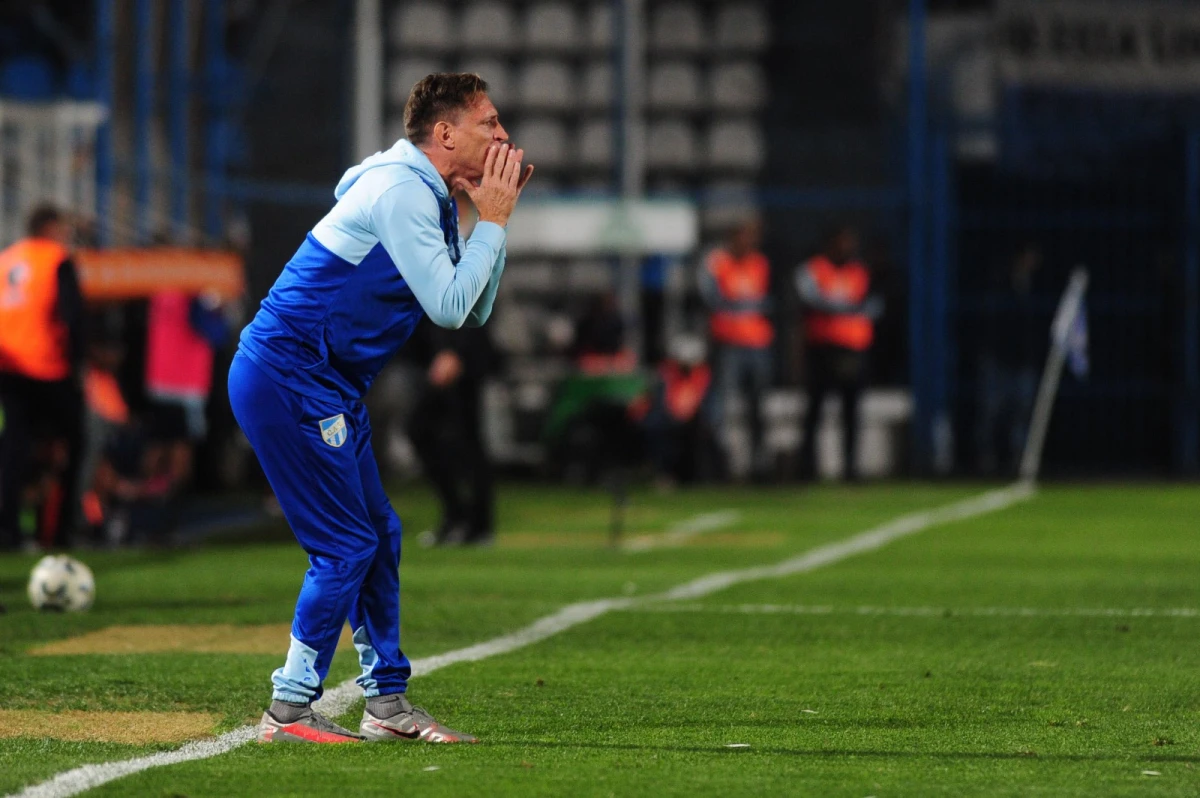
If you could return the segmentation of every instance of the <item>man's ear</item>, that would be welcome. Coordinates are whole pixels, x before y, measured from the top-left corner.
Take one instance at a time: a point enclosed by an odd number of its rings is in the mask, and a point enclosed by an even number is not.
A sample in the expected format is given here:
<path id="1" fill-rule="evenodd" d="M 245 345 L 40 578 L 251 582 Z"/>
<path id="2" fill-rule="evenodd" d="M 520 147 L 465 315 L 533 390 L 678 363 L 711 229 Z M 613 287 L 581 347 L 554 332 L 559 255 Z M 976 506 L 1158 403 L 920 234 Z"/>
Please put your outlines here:
<path id="1" fill-rule="evenodd" d="M 455 141 L 454 128 L 448 121 L 443 120 L 436 123 L 433 129 L 433 139 L 442 146 L 447 149 L 455 149 Z"/>

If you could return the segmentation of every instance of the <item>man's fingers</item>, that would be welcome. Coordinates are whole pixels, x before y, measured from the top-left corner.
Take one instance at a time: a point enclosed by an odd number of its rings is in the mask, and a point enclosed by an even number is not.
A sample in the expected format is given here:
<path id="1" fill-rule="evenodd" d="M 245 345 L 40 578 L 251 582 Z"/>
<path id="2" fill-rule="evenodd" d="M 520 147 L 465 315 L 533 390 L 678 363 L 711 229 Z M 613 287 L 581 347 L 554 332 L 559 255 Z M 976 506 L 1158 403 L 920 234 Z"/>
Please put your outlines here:
<path id="1" fill-rule="evenodd" d="M 505 143 L 499 146 L 493 165 L 492 180 L 503 180 L 503 172 L 508 160 L 512 153 L 512 149 L 509 144 Z"/>
<path id="2" fill-rule="evenodd" d="M 455 182 L 455 189 L 463 192 L 470 196 L 472 196 L 476 188 L 471 182 L 463 178 L 457 178 Z"/>
<path id="3" fill-rule="evenodd" d="M 524 152 L 522 148 L 515 151 L 515 158 L 510 158 L 512 165 L 508 183 L 511 188 L 515 191 L 519 190 L 520 179 L 523 171 L 522 166 Z"/>
<path id="4" fill-rule="evenodd" d="M 515 149 L 510 149 L 507 154 L 507 157 L 499 174 L 499 178 L 502 183 L 508 185 L 512 185 L 512 175 L 520 161 L 519 151 Z"/>
<path id="5" fill-rule="evenodd" d="M 527 165 L 524 170 L 517 186 L 518 193 L 520 192 L 528 182 L 534 171 L 534 165 Z"/>
<path id="6" fill-rule="evenodd" d="M 489 146 L 485 156 L 485 160 L 482 179 L 486 179 L 493 174 L 495 166 L 496 159 L 500 149 L 498 146 Z"/>

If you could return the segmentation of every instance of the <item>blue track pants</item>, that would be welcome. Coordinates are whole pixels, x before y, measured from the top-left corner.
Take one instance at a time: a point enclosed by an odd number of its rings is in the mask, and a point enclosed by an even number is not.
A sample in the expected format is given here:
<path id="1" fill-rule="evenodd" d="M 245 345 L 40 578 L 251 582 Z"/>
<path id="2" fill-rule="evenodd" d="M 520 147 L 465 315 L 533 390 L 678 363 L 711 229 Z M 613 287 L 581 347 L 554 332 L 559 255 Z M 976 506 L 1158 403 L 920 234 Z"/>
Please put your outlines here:
<path id="1" fill-rule="evenodd" d="M 411 668 L 399 645 L 399 563 L 402 526 L 384 491 L 371 447 L 371 428 L 362 402 L 333 403 L 311 399 L 273 380 L 245 354 L 236 354 L 229 372 L 229 392 L 234 413 L 255 452 L 295 536 L 308 555 L 310 563 L 297 602 L 286 664 L 273 673 L 274 699 L 306 703 L 320 696 L 344 622 L 349 619 L 362 668 L 358 682 L 367 697 L 405 692 Z"/>

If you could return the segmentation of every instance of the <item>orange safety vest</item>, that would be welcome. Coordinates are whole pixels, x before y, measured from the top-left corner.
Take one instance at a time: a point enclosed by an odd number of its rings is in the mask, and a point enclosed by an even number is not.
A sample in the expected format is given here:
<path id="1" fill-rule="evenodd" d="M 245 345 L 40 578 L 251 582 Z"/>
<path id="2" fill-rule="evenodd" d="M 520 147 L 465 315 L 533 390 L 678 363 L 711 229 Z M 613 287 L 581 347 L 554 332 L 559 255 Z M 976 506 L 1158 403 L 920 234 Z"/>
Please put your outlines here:
<path id="1" fill-rule="evenodd" d="M 69 254 L 62 245 L 49 239 L 29 238 L 17 242 L 0 253 L 0 372 L 14 373 L 38 380 L 52 381 L 66 378 L 70 372 L 66 326 L 57 315 L 58 289 L 58 269 Z"/>
<path id="2" fill-rule="evenodd" d="M 766 257 L 755 251 L 737 260 L 725 250 L 715 250 L 708 259 L 707 268 L 715 280 L 718 291 L 723 299 L 734 302 L 762 301 L 766 299 L 770 288 L 770 268 Z M 718 344 L 755 348 L 766 348 L 772 343 L 774 335 L 772 324 L 763 313 L 756 311 L 729 311 L 719 310 L 712 314 L 710 322 L 711 335 Z"/>
<path id="3" fill-rule="evenodd" d="M 667 361 L 659 368 L 664 387 L 664 404 L 669 415 L 676 420 L 684 422 L 691 420 L 696 414 L 708 393 L 712 378 L 710 366 L 702 364 L 686 371 L 674 362 Z"/>
<path id="4" fill-rule="evenodd" d="M 84 390 L 87 406 L 94 414 L 113 424 L 122 425 L 129 421 L 129 408 L 125 401 L 116 377 L 110 372 L 95 368 L 87 368 L 84 381 Z"/>
<path id="5" fill-rule="evenodd" d="M 805 318 L 805 330 L 807 341 L 812 344 L 830 345 L 863 352 L 872 345 L 874 332 L 873 323 L 869 317 L 863 314 L 829 314 L 809 310 Z M 805 267 L 815 282 L 822 296 L 830 300 L 860 305 L 866 299 L 870 289 L 870 276 L 865 266 L 857 261 L 848 262 L 840 266 L 836 265 L 824 256 L 818 255 L 809 260 Z"/>

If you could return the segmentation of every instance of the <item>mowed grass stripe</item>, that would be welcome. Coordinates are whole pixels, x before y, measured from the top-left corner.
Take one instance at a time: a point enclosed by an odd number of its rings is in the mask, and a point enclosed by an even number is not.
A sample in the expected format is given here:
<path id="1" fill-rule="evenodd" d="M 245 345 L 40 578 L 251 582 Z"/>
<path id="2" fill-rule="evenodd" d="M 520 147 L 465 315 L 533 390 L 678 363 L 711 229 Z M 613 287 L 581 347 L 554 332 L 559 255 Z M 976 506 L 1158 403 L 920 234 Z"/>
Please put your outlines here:
<path id="1" fill-rule="evenodd" d="M 937 525 L 963 520 L 1004 509 L 1035 495 L 1031 485 L 1019 484 L 991 491 L 938 508 L 908 514 L 841 541 L 819 547 L 775 565 L 717 572 L 684 583 L 663 593 L 641 599 L 663 601 L 698 598 L 740 583 L 790 576 L 811 571 L 874 550 Z M 252 740 L 255 728 L 248 726 L 233 730 L 214 740 L 192 743 L 178 750 L 122 761 L 80 766 L 16 794 L 25 798 L 64 798 L 147 769 L 219 756 Z M 634 602 L 624 597 L 572 604 L 515 633 L 429 659 L 413 661 L 414 673 L 426 674 L 458 662 L 476 661 L 527 646 Z M 322 709 L 332 715 L 344 713 L 357 698 L 357 688 L 352 678 L 325 693 Z"/>
<path id="2" fill-rule="evenodd" d="M 874 606 L 842 607 L 828 605 L 742 604 L 718 605 L 666 603 L 641 603 L 625 608 L 628 611 L 655 613 L 705 613 L 728 614 L 839 615 L 948 618 L 955 617 L 988 618 L 1170 618 L 1200 619 L 1200 608 L 1048 608 L 1026 607 L 896 607 Z"/>
<path id="3" fill-rule="evenodd" d="M 25 653 L 30 656 L 73 656 L 103 654 L 200 653 L 285 655 L 289 646 L 290 624 L 246 625 L 220 624 L 148 624 L 144 625 L 116 625 L 35 647 Z M 347 625 L 339 638 L 339 646 L 352 646 L 352 633 Z"/>
<path id="4" fill-rule="evenodd" d="M 0 738 L 34 738 L 49 737 L 58 740 L 76 742 L 97 742 L 131 744 L 162 743 L 179 743 L 211 734 L 220 718 L 212 713 L 180 712 L 121 712 L 24 710 L 0 709 Z"/>

